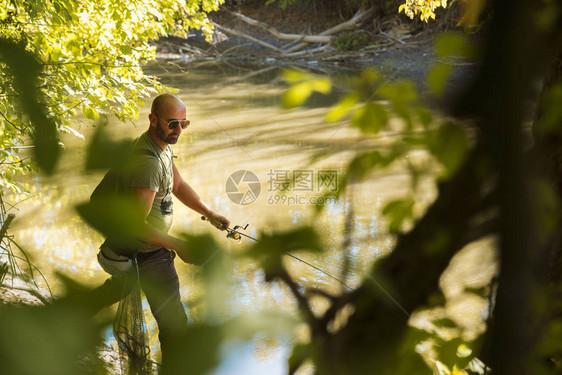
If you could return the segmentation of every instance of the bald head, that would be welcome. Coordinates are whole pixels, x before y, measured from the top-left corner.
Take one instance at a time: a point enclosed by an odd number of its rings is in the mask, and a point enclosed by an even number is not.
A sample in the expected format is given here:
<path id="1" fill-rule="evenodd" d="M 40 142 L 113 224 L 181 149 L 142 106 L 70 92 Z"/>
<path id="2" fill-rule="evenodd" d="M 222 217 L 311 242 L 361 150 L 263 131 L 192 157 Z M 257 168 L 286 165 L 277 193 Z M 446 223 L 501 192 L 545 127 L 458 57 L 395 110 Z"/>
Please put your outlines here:
<path id="1" fill-rule="evenodd" d="M 185 106 L 181 99 L 172 94 L 168 93 L 164 93 L 159 95 L 153 100 L 151 108 L 151 113 L 158 116 L 168 111 L 172 108 L 185 108 Z"/>
<path id="2" fill-rule="evenodd" d="M 165 93 L 157 96 L 152 103 L 151 112 L 148 116 L 150 121 L 149 129 L 148 131 L 152 138 L 164 149 L 170 144 L 175 144 L 178 140 L 183 128 L 177 124 L 177 120 L 182 121 L 186 121 L 186 108 L 181 99 L 169 93 Z M 169 125 L 176 121 L 175 126 Z"/>

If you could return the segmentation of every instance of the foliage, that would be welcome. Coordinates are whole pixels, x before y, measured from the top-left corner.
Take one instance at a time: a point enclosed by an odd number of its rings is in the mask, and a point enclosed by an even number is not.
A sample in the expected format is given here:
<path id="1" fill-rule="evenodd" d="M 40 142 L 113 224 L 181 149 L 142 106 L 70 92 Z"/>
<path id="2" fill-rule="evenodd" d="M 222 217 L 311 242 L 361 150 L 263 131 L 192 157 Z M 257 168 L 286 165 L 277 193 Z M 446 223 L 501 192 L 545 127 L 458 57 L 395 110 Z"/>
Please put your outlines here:
<path id="1" fill-rule="evenodd" d="M 31 162 L 19 153 L 20 148 L 31 136 L 35 141 L 35 148 L 51 146 L 50 152 L 41 152 L 42 157 L 35 159 L 40 168 L 48 172 L 54 167 L 58 151 L 57 142 L 51 141 L 58 131 L 80 134 L 74 129 L 78 114 L 92 120 L 107 115 L 116 115 L 121 121 L 133 120 L 137 115 L 137 107 L 145 97 L 164 88 L 156 79 L 143 73 L 142 64 L 155 58 L 155 46 L 150 42 L 167 33 L 186 34 L 188 28 L 202 29 L 209 37 L 211 30 L 206 14 L 217 9 L 222 0 L 192 0 L 186 1 L 171 0 L 123 1 L 107 0 L 101 1 L 83 0 L 79 1 L 57 0 L 38 1 L 4 0 L 0 9 L 0 58 L 0 156 L 2 157 L 0 187 L 17 191 L 21 188 L 13 182 L 13 176 L 30 171 Z M 33 127 L 33 121 L 42 125 Z"/>
<path id="2" fill-rule="evenodd" d="M 440 8 L 446 8 L 455 1 L 439 0 L 406 0 L 398 8 L 398 13 L 405 12 L 403 13 L 411 19 L 419 17 L 420 20 L 427 22 L 431 19 L 435 20 L 436 16 L 435 11 Z M 486 4 L 486 0 L 460 0 L 463 10 L 461 18 L 458 21 L 459 24 L 470 26 L 476 25 L 483 10 Z"/>
<path id="3" fill-rule="evenodd" d="M 427 22 L 430 18 L 435 20 L 435 10 L 440 7 L 445 8 L 447 7 L 447 0 L 424 0 L 420 1 L 414 0 L 406 0 L 406 2 L 400 5 L 398 11 L 403 12 L 411 19 L 413 19 L 418 16 L 422 21 Z"/>

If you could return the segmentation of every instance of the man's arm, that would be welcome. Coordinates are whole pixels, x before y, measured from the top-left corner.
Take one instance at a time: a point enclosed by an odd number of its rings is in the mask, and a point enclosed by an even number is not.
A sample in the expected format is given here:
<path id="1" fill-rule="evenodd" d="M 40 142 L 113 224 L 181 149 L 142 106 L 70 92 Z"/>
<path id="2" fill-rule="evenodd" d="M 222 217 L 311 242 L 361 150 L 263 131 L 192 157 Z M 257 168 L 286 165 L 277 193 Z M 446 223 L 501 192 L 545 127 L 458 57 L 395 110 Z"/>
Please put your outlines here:
<path id="1" fill-rule="evenodd" d="M 132 188 L 133 195 L 138 201 L 142 210 L 144 221 L 144 226 L 142 230 L 143 235 L 141 239 L 147 242 L 164 248 L 176 250 L 181 259 L 187 263 L 195 263 L 193 257 L 188 255 L 189 251 L 186 247 L 186 243 L 161 231 L 146 221 L 146 219 L 150 212 L 156 193 L 155 191 L 143 188 Z"/>
<path id="2" fill-rule="evenodd" d="M 174 177 L 173 194 L 185 205 L 195 211 L 207 217 L 212 224 L 219 229 L 223 230 L 227 228 L 230 224 L 229 220 L 211 210 L 201 199 L 186 181 L 184 181 L 174 163 L 173 165 L 173 173 Z"/>

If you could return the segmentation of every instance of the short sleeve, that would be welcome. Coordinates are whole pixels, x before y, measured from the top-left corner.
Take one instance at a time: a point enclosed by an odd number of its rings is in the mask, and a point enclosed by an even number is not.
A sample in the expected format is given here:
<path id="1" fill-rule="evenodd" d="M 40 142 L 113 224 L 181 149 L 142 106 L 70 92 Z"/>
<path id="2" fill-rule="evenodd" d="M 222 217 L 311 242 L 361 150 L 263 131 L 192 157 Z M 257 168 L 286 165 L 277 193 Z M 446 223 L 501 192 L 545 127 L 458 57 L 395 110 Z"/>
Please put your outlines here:
<path id="1" fill-rule="evenodd" d="M 155 191 L 159 190 L 161 179 L 161 175 L 160 164 L 157 158 L 147 155 L 140 155 L 131 167 L 130 174 L 130 186 L 133 188 L 141 188 Z"/>

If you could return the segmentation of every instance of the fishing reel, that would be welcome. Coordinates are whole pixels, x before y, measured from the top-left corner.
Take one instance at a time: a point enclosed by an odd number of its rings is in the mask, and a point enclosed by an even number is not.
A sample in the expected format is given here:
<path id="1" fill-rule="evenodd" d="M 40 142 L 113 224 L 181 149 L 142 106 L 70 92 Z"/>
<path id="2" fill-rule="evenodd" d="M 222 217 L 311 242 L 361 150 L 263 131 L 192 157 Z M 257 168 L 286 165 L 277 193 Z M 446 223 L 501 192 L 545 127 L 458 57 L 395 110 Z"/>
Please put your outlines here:
<path id="1" fill-rule="evenodd" d="M 249 224 L 244 225 L 246 226 L 235 225 L 234 228 L 227 228 L 229 227 L 223 228 L 227 231 L 226 238 L 232 239 L 240 243 L 242 239 L 242 236 L 244 236 L 256 241 L 255 239 L 244 234 L 239 232 L 238 230 L 246 230 L 249 225 Z M 209 221 L 208 217 L 202 216 L 201 219 L 205 221 Z"/>
<path id="2" fill-rule="evenodd" d="M 246 230 L 249 224 L 247 224 L 243 227 L 239 225 L 235 225 L 234 228 L 230 229 L 231 228 L 226 228 L 227 232 L 226 238 L 229 238 L 238 241 L 240 244 L 242 237 L 241 233 L 237 232 L 238 229 L 245 230 Z"/>

